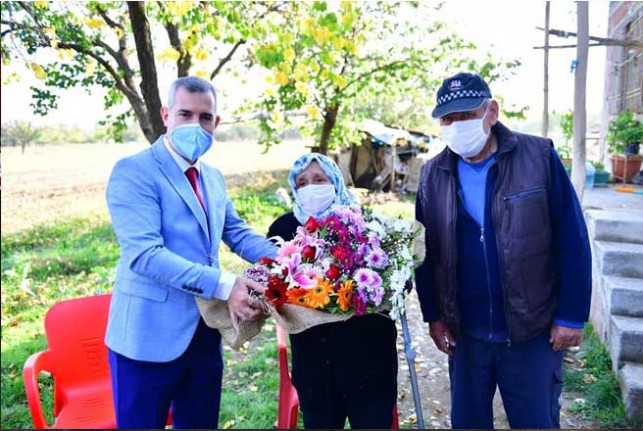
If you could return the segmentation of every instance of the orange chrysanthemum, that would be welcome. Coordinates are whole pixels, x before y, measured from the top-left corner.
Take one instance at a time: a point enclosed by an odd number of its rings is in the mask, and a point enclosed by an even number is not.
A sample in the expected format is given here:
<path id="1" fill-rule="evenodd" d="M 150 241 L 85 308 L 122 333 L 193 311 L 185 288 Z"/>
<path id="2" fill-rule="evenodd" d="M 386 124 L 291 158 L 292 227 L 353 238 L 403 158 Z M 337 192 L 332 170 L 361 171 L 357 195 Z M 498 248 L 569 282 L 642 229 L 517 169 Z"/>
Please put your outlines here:
<path id="1" fill-rule="evenodd" d="M 319 278 L 317 286 L 309 290 L 306 299 L 308 306 L 312 308 L 322 309 L 330 302 L 330 298 L 329 294 L 334 291 L 332 285 L 329 281 Z"/>
<path id="2" fill-rule="evenodd" d="M 347 311 L 350 307 L 353 294 L 354 280 L 347 280 L 341 287 L 338 292 L 337 304 L 342 311 Z"/>
<path id="3" fill-rule="evenodd" d="M 308 306 L 306 297 L 307 299 L 308 290 L 301 288 L 295 288 L 286 290 L 286 303 L 303 306 L 309 307 Z"/>

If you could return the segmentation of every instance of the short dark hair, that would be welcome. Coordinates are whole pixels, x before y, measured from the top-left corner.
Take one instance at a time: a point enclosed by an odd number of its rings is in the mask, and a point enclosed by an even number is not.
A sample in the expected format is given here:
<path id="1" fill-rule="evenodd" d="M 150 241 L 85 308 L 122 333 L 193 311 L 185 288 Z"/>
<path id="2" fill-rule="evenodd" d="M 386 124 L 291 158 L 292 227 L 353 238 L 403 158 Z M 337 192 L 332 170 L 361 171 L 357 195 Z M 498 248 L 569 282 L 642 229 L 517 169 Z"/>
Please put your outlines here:
<path id="1" fill-rule="evenodd" d="M 214 108 L 216 113 L 217 105 L 217 97 L 215 88 L 211 83 L 204 79 L 194 76 L 188 76 L 184 77 L 181 77 L 175 80 L 171 85 L 168 96 L 168 102 L 167 106 L 170 110 L 175 102 L 176 91 L 177 92 L 179 88 L 184 88 L 190 93 L 211 93 L 214 98 Z"/>

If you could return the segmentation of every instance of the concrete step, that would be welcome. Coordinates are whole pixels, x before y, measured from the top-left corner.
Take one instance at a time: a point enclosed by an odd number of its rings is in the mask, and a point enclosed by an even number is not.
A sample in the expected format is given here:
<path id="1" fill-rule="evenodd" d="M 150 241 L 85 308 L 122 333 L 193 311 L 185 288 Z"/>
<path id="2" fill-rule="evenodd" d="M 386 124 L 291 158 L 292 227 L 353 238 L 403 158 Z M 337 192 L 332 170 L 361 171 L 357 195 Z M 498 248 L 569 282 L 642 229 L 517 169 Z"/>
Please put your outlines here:
<path id="1" fill-rule="evenodd" d="M 605 296 L 608 301 L 608 307 L 610 314 L 623 316 L 638 317 L 643 317 L 643 279 L 612 276 L 603 276 L 603 287 L 605 291 Z"/>
<path id="2" fill-rule="evenodd" d="M 643 421 L 643 364 L 625 363 L 618 373 L 618 377 L 627 415 L 631 419 Z"/>
<path id="3" fill-rule="evenodd" d="M 616 372 L 624 362 L 631 362 L 643 364 L 643 318 L 618 316 L 611 316 L 610 321 L 610 334 L 609 338 L 610 342 L 610 355 L 612 359 L 614 371 Z"/>
<path id="4" fill-rule="evenodd" d="M 598 241 L 594 241 L 594 249 L 600 270 L 603 275 L 609 275 L 633 278 L 643 278 L 643 244 L 620 243 L 616 242 Z"/>
<path id="5" fill-rule="evenodd" d="M 586 210 L 586 216 L 591 237 L 598 241 L 619 242 L 643 244 L 643 216 L 641 212 L 629 211 L 599 210 Z"/>

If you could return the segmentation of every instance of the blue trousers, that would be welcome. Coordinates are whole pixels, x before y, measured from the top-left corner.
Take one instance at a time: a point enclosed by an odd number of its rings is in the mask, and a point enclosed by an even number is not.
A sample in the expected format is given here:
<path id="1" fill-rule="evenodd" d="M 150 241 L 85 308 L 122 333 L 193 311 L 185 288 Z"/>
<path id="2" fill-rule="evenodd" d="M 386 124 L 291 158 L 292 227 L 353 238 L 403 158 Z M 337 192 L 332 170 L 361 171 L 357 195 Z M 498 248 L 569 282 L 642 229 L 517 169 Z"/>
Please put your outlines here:
<path id="1" fill-rule="evenodd" d="M 109 358 L 117 425 L 118 429 L 164 429 L 171 406 L 174 429 L 195 429 L 218 428 L 218 424 L 223 366 L 221 338 L 218 331 L 210 328 L 201 320 L 192 341 L 185 352 L 175 360 L 163 363 L 139 361 L 128 358 L 109 349 Z"/>
<path id="2" fill-rule="evenodd" d="M 464 336 L 459 339 L 453 355 L 449 359 L 449 368 L 451 388 L 451 419 L 453 429 L 493 429 L 493 399 L 497 387 L 500 392 L 510 426 L 514 428 L 547 429 L 560 428 L 560 400 L 562 388 L 562 351 L 554 352 L 549 341 L 549 330 L 527 341 L 512 344 L 487 342 Z"/>

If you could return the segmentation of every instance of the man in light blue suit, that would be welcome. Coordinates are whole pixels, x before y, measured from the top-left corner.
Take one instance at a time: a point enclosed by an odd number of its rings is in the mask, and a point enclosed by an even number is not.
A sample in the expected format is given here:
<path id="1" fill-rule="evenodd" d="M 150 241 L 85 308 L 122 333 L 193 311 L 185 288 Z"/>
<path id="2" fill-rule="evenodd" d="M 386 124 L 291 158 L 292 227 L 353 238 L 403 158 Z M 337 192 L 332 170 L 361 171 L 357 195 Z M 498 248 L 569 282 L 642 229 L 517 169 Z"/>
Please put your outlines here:
<path id="1" fill-rule="evenodd" d="M 250 295 L 251 290 L 262 292 L 263 288 L 252 281 L 223 271 L 219 267 L 218 249 L 222 240 L 234 252 L 250 262 L 277 254 L 274 245 L 262 236 L 255 233 L 240 219 L 228 197 L 222 173 L 198 160 L 213 144 L 212 135 L 219 121 L 216 111 L 216 91 L 210 83 L 198 77 L 183 77 L 173 82 L 167 103 L 160 111 L 167 130 L 151 147 L 119 161 L 114 168 L 107 187 L 106 197 L 114 229 L 121 248 L 105 340 L 108 347 L 117 422 L 118 428 L 163 428 L 171 405 L 174 428 L 217 428 L 223 365 L 221 339 L 218 331 L 206 326 L 198 311 L 195 297 L 226 299 L 233 323 L 258 317 L 260 313 L 259 302 Z"/>

